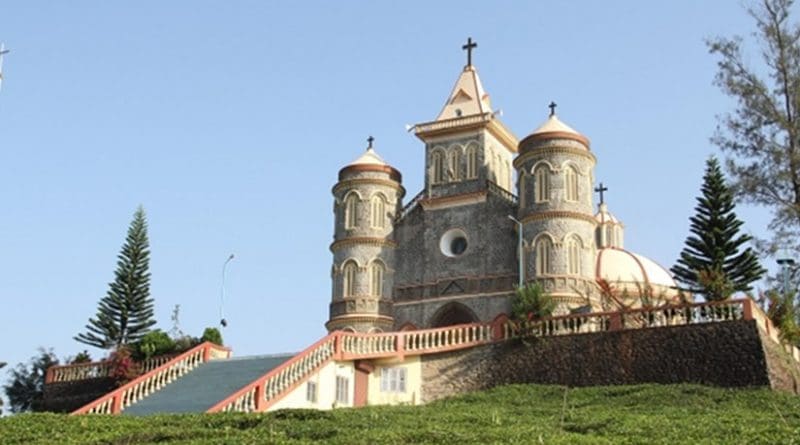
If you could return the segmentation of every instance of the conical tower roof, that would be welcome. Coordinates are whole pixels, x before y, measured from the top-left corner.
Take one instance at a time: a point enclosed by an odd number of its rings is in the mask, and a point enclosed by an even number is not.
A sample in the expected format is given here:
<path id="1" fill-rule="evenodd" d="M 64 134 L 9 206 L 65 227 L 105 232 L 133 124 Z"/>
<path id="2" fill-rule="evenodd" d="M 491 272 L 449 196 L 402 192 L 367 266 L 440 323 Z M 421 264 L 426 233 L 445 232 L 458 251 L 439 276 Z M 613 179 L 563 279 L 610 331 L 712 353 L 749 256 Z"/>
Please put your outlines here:
<path id="1" fill-rule="evenodd" d="M 492 112 L 489 96 L 484 89 L 479 76 L 475 67 L 471 65 L 467 65 L 458 78 L 443 108 L 437 117 L 436 121 L 451 119 L 465 116 L 478 115 Z"/>

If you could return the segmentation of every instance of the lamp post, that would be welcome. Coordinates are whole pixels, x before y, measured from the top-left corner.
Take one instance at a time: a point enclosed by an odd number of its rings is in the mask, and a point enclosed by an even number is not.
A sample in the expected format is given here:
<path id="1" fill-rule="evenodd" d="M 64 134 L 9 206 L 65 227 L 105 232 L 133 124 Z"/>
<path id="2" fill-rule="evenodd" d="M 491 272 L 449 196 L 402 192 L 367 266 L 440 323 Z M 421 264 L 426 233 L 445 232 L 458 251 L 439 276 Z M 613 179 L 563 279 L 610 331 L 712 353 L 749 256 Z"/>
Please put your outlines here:
<path id="1" fill-rule="evenodd" d="M 783 290 L 784 296 L 788 296 L 789 292 L 790 270 L 796 263 L 794 259 L 789 256 L 788 251 L 784 251 L 783 254 L 778 257 L 777 262 L 780 266 L 782 271 L 783 279 Z"/>
<path id="2" fill-rule="evenodd" d="M 517 224 L 518 228 L 518 247 L 519 279 L 519 287 L 522 288 L 524 284 L 524 262 L 523 239 L 523 224 L 518 220 L 512 216 L 508 214 L 508 218 Z"/>
<path id="3" fill-rule="evenodd" d="M 224 263 L 222 269 L 221 297 L 220 302 L 220 324 L 223 328 L 227 327 L 228 323 L 224 316 L 225 285 L 226 271 L 228 265 L 230 261 L 234 259 L 234 254 L 230 254 Z"/>

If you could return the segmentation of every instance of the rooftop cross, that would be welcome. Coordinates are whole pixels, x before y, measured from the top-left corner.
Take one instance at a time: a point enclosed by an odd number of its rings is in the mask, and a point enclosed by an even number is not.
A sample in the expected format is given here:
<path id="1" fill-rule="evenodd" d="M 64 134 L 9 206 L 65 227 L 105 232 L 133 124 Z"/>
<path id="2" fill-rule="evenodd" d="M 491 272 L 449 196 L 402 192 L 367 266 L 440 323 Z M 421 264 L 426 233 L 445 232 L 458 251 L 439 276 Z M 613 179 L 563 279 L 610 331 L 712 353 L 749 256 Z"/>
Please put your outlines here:
<path id="1" fill-rule="evenodd" d="M 467 42 L 466 44 L 462 46 L 462 49 L 467 51 L 467 66 L 471 66 L 472 64 L 471 60 L 472 50 L 478 46 L 477 43 L 472 41 L 471 37 L 469 37 Z"/>
<path id="2" fill-rule="evenodd" d="M 554 116 L 555 114 L 555 110 L 557 106 L 557 105 L 554 101 L 550 101 L 552 102 L 547 106 L 550 108 L 550 116 Z"/>
<path id="3" fill-rule="evenodd" d="M 370 135 L 367 139 L 368 143 L 368 149 L 372 149 L 373 147 L 373 143 L 375 139 L 375 138 Z"/>
<path id="4" fill-rule="evenodd" d="M 598 187 L 595 188 L 594 191 L 599 193 L 600 197 L 600 205 L 604 204 L 604 192 L 608 190 L 608 188 L 604 186 L 602 182 L 601 182 Z"/>

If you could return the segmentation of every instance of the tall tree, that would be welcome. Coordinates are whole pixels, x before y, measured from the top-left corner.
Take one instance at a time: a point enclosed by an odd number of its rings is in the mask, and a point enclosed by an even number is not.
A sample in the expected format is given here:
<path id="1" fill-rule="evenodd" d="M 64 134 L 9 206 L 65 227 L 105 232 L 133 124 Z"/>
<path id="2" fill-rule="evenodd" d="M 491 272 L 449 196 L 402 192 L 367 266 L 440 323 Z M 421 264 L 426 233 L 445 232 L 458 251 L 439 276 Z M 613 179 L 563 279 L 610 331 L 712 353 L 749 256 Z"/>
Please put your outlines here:
<path id="1" fill-rule="evenodd" d="M 74 338 L 81 343 L 105 349 L 114 348 L 134 342 L 150 331 L 150 327 L 156 323 L 154 319 L 153 300 L 150 295 L 149 284 L 150 277 L 149 268 L 149 244 L 147 234 L 147 226 L 144 209 L 140 206 L 135 212 L 124 244 L 118 257 L 117 267 L 114 281 L 109 284 L 109 289 L 105 297 L 100 300 L 96 317 L 90 319 L 86 326 L 87 332 L 79 334 Z"/>
<path id="2" fill-rule="evenodd" d="M 3 400 L 4 399 L 0 398 L 0 415 L 2 415 Z M 6 363 L 4 362 L 0 362 L 0 369 L 4 368 L 6 365 Z"/>
<path id="3" fill-rule="evenodd" d="M 39 349 L 39 355 L 32 357 L 27 364 L 21 363 L 11 370 L 11 378 L 9 383 L 3 386 L 8 400 L 11 411 L 17 413 L 29 411 L 43 411 L 43 393 L 47 368 L 59 364 L 59 360 L 51 350 Z"/>
<path id="4" fill-rule="evenodd" d="M 719 57 L 718 70 L 715 81 L 722 91 L 737 102 L 734 111 L 720 117 L 721 125 L 713 140 L 728 157 L 727 166 L 732 178 L 733 189 L 744 202 L 765 206 L 772 211 L 771 229 L 773 238 L 759 243 L 767 252 L 789 247 L 800 252 L 800 167 L 800 25 L 789 21 L 794 0 L 759 0 L 759 7 L 747 10 L 756 22 L 755 43 L 759 46 L 763 65 L 752 67 L 746 63 L 749 59 L 743 54 L 743 41 L 741 37 L 711 39 L 707 42 L 710 52 Z"/>
<path id="5" fill-rule="evenodd" d="M 696 214 L 690 218 L 690 234 L 687 238 L 677 263 L 671 269 L 677 280 L 684 285 L 686 290 L 703 294 L 709 301 L 724 300 L 737 291 L 747 292 L 752 290 L 751 283 L 758 280 L 765 272 L 752 249 L 747 246 L 743 251 L 739 250 L 752 238 L 739 232 L 743 222 L 737 218 L 732 194 L 726 184 L 718 162 L 713 156 L 707 160 L 703 184 L 701 189 L 702 195 L 697 198 Z"/>

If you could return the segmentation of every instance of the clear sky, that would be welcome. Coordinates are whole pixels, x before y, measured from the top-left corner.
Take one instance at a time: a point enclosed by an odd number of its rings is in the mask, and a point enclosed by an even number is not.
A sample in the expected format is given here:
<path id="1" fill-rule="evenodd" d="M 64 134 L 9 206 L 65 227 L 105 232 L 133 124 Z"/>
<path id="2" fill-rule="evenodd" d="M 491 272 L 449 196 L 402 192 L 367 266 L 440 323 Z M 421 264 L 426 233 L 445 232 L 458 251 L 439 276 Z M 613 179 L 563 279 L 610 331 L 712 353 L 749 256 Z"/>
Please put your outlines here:
<path id="1" fill-rule="evenodd" d="M 548 102 L 556 100 L 561 119 L 590 138 L 598 161 L 595 177 L 609 186 L 608 206 L 626 225 L 626 247 L 671 267 L 682 247 L 707 156 L 717 150 L 708 142 L 716 126 L 715 117 L 733 105 L 712 83 L 716 60 L 706 51 L 705 37 L 750 33 L 754 28 L 741 3 L 729 0 L 621 1 L 297 2 L 235 1 L 40 2 L 11 0 L 0 3 L 0 40 L 12 51 L 5 58 L 0 104 L 0 360 L 15 364 L 31 357 L 39 346 L 52 347 L 62 358 L 85 348 L 71 338 L 83 330 L 112 279 L 118 253 L 135 208 L 142 203 L 149 219 L 152 287 L 159 327 L 170 330 L 170 310 L 179 303 L 182 330 L 195 336 L 218 322 L 222 265 L 230 253 L 236 253 L 228 272 L 225 341 L 240 355 L 301 350 L 323 335 L 329 300 L 333 219 L 331 190 L 339 168 L 361 155 L 371 134 L 379 153 L 403 173 L 409 199 L 422 188 L 423 146 L 403 126 L 435 119 L 466 60 L 461 46 L 469 35 L 480 44 L 473 57 L 494 107 L 504 109 L 503 120 L 520 139 L 546 120 Z M 763 235 L 767 211 L 739 208 L 749 231 Z"/>

